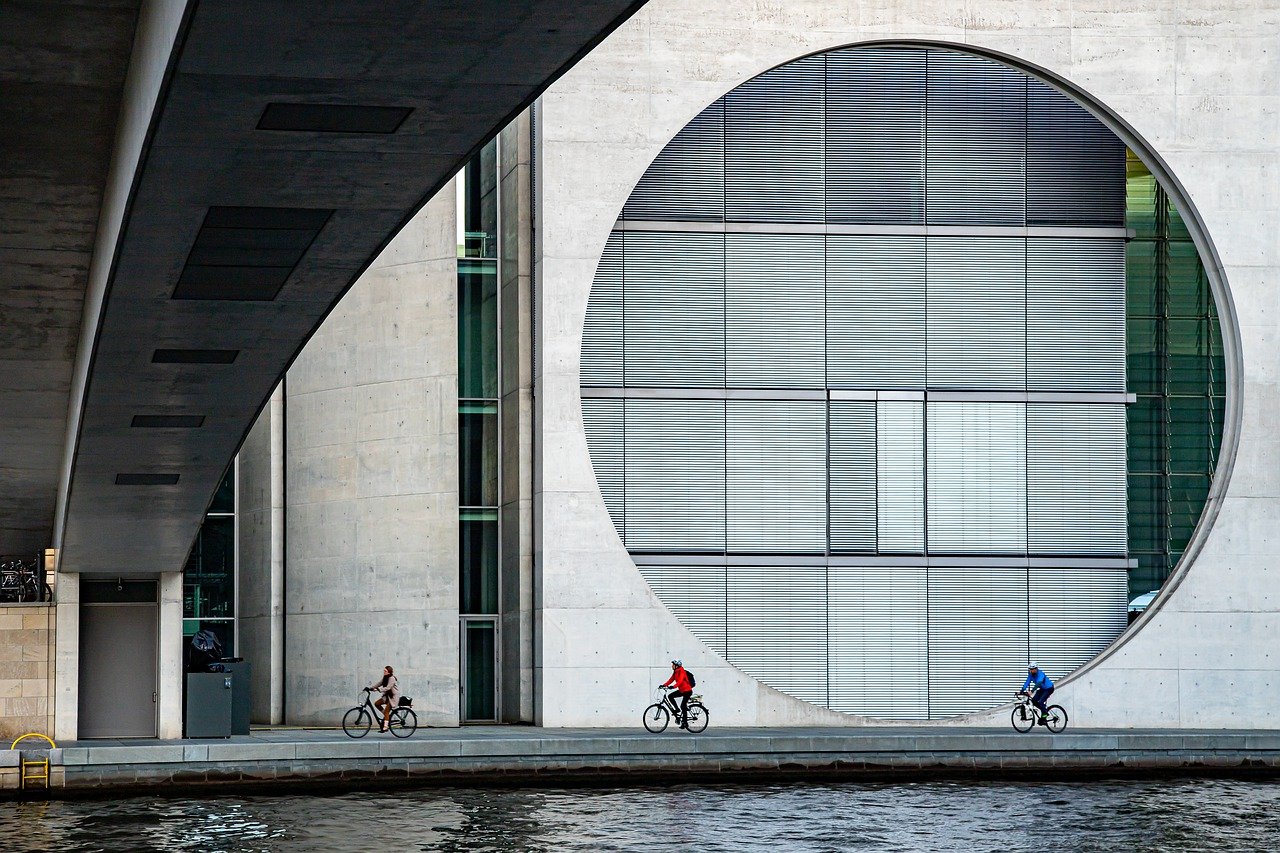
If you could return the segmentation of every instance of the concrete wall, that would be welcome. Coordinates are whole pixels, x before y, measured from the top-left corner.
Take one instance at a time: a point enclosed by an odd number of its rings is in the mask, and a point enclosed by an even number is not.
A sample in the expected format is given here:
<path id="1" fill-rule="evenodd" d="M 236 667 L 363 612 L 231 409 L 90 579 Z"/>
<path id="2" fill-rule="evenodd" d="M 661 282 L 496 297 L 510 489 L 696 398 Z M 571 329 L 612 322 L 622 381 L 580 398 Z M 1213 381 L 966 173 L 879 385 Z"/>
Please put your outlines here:
<path id="1" fill-rule="evenodd" d="M 287 374 L 284 718 L 293 723 L 337 725 L 361 687 L 377 679 L 384 664 L 394 665 L 405 693 L 413 697 L 421 724 L 456 725 L 458 718 L 458 425 L 457 404 L 456 229 L 453 188 L 448 187 L 398 235 L 331 314 Z"/>
<path id="2" fill-rule="evenodd" d="M 53 664 L 55 656 L 54 642 L 56 618 L 55 607 L 49 604 L 0 605 L 0 741 L 5 741 L 0 748 L 7 748 L 7 741 L 30 731 L 53 735 L 54 721 L 54 681 Z"/>
<path id="3" fill-rule="evenodd" d="M 632 725 L 671 657 L 683 656 L 707 692 L 717 724 L 779 724 L 824 721 L 857 722 L 780 695 L 738 671 L 697 642 L 650 593 L 611 526 L 593 475 L 583 432 L 577 384 L 581 332 L 593 273 L 612 224 L 637 180 L 662 147 L 699 111 L 735 86 L 772 67 L 812 52 L 868 41 L 909 40 L 958 45 L 999 53 L 1087 92 L 1124 136 L 1144 143 L 1180 182 L 1191 220 L 1199 215 L 1213 243 L 1199 246 L 1210 265 L 1218 261 L 1233 298 L 1219 297 L 1225 326 L 1240 318 L 1239 339 L 1228 339 L 1232 382 L 1227 449 L 1238 424 L 1240 465 L 1223 464 L 1218 518 L 1184 579 L 1175 577 L 1144 621 L 1057 693 L 1078 726 L 1273 727 L 1280 719 L 1272 694 L 1280 685 L 1280 659 L 1270 643 L 1280 627 L 1280 465 L 1280 439 L 1271 427 L 1280 416 L 1279 242 L 1280 204 L 1280 5 L 1256 0 L 1143 0 L 1120 7 L 1084 0 L 977 0 L 963 5 L 897 0 L 753 2 L 746 0 L 653 0 L 548 91 L 540 105 L 538 298 L 539 371 L 536 377 L 539 442 L 536 449 L 542 722 L 549 725 Z M 1003 713 L 958 720 L 967 724 L 1007 724 Z"/>

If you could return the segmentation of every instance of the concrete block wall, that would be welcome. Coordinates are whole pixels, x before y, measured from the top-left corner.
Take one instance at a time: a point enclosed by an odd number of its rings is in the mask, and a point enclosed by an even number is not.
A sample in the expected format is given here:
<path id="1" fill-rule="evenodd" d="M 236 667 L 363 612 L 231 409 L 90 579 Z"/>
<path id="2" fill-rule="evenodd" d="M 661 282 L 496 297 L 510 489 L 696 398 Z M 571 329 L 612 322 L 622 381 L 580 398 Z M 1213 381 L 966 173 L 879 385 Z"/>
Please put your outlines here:
<path id="1" fill-rule="evenodd" d="M 52 604 L 0 605 L 0 741 L 9 741 L 22 734 L 34 732 L 53 735 L 53 721 L 55 608 Z M 8 748 L 5 742 L 0 748 Z"/>
<path id="2" fill-rule="evenodd" d="M 769 690 L 702 646 L 649 591 L 611 526 L 592 471 L 582 425 L 578 375 L 581 335 L 591 280 L 611 227 L 634 185 L 663 146 L 704 107 L 749 78 L 800 56 L 848 45 L 889 41 L 964 46 L 999 55 L 1086 95 L 1094 109 L 1177 180 L 1188 219 L 1202 221 L 1208 238 L 1199 248 L 1218 278 L 1220 307 L 1228 337 L 1229 393 L 1227 438 L 1208 524 L 1189 563 L 1146 617 L 1093 664 L 1065 682 L 1057 695 L 1079 726 L 1280 726 L 1280 709 L 1270 697 L 1280 682 L 1280 659 L 1272 643 L 1280 624 L 1280 436 L 1273 428 L 1280 410 L 1280 126 L 1280 6 L 1270 0 L 1146 0 L 1118 6 L 1084 0 L 982 0 L 951 4 L 898 0 L 787 0 L 652 0 L 546 92 L 540 104 L 538 271 L 537 475 L 540 720 L 548 725 L 632 725 L 669 658 L 680 655 L 697 671 L 720 724 L 855 723 Z M 1007 725 L 1006 712 L 957 719 L 957 725 Z"/>

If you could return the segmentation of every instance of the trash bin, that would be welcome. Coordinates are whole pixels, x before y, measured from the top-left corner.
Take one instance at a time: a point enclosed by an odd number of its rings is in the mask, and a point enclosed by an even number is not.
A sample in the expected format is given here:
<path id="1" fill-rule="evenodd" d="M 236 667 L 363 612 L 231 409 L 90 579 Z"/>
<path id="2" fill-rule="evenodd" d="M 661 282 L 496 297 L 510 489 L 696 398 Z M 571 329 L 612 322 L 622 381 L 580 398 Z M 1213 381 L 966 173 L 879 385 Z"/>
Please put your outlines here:
<path id="1" fill-rule="evenodd" d="M 234 674 L 225 672 L 188 672 L 186 676 L 185 735 L 189 738 L 227 738 L 232 732 Z"/>
<path id="2" fill-rule="evenodd" d="M 231 731 L 232 735 L 248 735 L 250 731 L 251 701 L 251 680 L 252 666 L 241 658 L 224 658 L 220 663 L 224 670 L 233 676 L 231 691 L 232 714 Z"/>

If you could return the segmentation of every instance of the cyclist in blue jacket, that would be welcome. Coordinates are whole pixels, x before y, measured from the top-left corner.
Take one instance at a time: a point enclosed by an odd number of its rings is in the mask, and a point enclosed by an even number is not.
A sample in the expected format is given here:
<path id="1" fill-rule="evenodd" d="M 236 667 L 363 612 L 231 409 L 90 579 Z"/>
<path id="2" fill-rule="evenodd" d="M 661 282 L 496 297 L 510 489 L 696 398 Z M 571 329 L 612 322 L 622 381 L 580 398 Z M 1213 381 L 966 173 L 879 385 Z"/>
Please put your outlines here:
<path id="1" fill-rule="evenodd" d="M 1047 715 L 1046 702 L 1054 691 L 1054 684 L 1044 672 L 1040 670 L 1036 662 L 1031 662 L 1028 667 L 1028 674 L 1020 692 L 1027 693 L 1028 687 L 1035 685 L 1036 691 L 1032 697 L 1032 703 L 1040 710 L 1042 721 Z"/>

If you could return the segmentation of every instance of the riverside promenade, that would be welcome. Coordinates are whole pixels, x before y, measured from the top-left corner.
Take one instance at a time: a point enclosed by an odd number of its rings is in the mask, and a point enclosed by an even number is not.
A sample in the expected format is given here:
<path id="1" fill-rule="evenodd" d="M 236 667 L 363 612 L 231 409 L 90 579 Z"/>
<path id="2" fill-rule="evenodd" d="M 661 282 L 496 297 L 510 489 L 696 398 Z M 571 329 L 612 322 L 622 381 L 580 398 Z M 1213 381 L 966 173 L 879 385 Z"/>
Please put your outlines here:
<path id="1" fill-rule="evenodd" d="M 852 728 L 713 728 L 697 736 L 674 730 L 655 736 L 638 729 L 543 729 L 524 725 L 419 730 L 412 738 L 400 740 L 374 731 L 360 741 L 347 738 L 340 730 L 257 729 L 251 735 L 215 740 L 80 741 L 64 744 L 50 753 L 53 795 L 107 795 L 227 787 L 324 785 L 342 787 L 405 784 L 562 784 L 648 782 L 682 779 L 726 781 L 825 777 L 861 780 L 950 776 L 1005 778 L 1021 775 L 1042 778 L 1046 770 L 1056 778 L 1141 773 L 1280 774 L 1280 731 L 1070 730 L 1064 734 L 1019 734 L 1008 729 L 931 726 Z M 19 753 L 0 749 L 0 796 L 16 793 Z"/>

